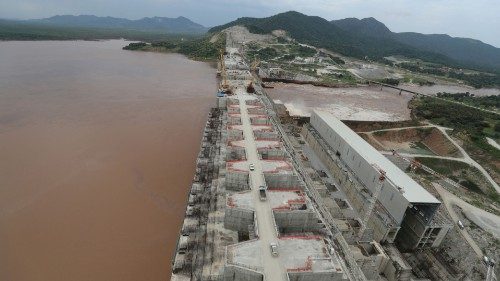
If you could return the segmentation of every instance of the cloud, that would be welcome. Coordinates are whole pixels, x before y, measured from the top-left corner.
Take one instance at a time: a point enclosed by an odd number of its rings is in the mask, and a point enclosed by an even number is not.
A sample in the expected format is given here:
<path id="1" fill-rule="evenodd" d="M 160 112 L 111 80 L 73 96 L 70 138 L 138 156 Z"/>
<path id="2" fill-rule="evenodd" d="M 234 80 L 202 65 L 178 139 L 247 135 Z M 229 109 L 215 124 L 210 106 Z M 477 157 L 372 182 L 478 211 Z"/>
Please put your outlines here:
<path id="1" fill-rule="evenodd" d="M 124 17 L 133 19 L 149 16 L 165 16 L 174 17 L 182 15 L 207 26 L 222 24 L 242 16 L 263 17 L 291 10 L 295 10 L 310 15 L 317 15 L 329 20 L 350 17 L 374 17 L 384 23 L 392 30 L 397 32 L 408 31 L 427 33 L 446 33 L 454 36 L 475 38 L 500 47 L 500 35 L 497 29 L 500 25 L 500 7 L 497 0 L 381 0 L 271 0 L 120 0 L 2 0 L 0 4 L 0 18 L 38 18 L 47 17 L 57 14 L 92 14 L 100 16 L 107 16 Z"/>

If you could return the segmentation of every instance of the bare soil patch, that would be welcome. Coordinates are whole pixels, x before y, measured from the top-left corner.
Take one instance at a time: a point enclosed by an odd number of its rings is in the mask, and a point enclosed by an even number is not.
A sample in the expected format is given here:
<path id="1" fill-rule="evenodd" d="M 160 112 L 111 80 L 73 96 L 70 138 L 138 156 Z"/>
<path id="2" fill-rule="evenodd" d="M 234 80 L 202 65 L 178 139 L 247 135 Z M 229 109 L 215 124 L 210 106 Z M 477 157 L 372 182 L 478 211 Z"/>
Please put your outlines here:
<path id="1" fill-rule="evenodd" d="M 344 123 L 349 127 L 356 132 L 366 132 L 370 131 L 386 129 L 395 128 L 410 127 L 422 125 L 416 120 L 409 120 L 393 122 L 389 121 L 365 121 L 349 120 L 345 120 Z"/>
<path id="2" fill-rule="evenodd" d="M 390 131 L 382 131 L 373 133 L 373 138 L 381 144 L 387 150 L 401 150 L 408 153 L 429 154 L 433 154 L 441 156 L 455 157 L 459 157 L 460 153 L 456 147 L 436 128 L 411 128 L 407 129 Z"/>

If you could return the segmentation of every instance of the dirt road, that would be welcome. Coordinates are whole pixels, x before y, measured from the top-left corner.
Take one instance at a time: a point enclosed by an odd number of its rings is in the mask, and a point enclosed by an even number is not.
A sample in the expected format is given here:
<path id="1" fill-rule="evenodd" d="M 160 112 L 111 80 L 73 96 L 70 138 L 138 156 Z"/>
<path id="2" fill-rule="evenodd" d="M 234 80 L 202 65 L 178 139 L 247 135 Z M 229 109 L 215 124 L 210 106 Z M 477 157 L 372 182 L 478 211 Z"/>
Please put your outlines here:
<path id="1" fill-rule="evenodd" d="M 399 153 L 402 155 L 412 157 L 427 157 L 458 161 L 466 163 L 478 169 L 493 187 L 497 193 L 500 193 L 500 187 L 483 167 L 469 156 L 467 153 L 447 132 L 450 128 L 439 126 L 432 124 L 421 126 L 414 126 L 397 128 L 393 128 L 377 130 L 361 132 L 359 133 L 371 134 L 375 132 L 393 131 L 416 128 L 431 128 L 433 127 L 439 130 L 461 153 L 462 157 L 458 158 L 454 157 L 449 157 L 426 155 L 420 155 Z"/>
<path id="2" fill-rule="evenodd" d="M 486 178 L 495 189 L 497 193 L 500 193 L 500 189 L 499 185 L 495 182 L 485 169 L 478 163 L 472 159 L 462 147 L 452 138 L 448 135 L 447 130 L 451 130 L 449 128 L 438 126 L 434 126 L 438 129 L 445 135 L 447 139 L 451 142 L 458 148 L 462 155 L 465 162 L 477 168 Z"/>

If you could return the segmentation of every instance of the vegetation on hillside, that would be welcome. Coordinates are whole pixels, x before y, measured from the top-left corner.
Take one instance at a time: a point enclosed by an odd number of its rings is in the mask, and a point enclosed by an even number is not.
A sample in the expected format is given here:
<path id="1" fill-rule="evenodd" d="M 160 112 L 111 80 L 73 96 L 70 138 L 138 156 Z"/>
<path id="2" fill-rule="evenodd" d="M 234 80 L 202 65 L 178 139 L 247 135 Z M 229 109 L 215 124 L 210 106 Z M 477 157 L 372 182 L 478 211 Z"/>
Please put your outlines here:
<path id="1" fill-rule="evenodd" d="M 500 74 L 481 73 L 467 74 L 462 72 L 456 71 L 450 71 L 447 76 L 451 78 L 455 78 L 461 80 L 470 85 L 476 88 L 500 87 Z"/>
<path id="2" fill-rule="evenodd" d="M 400 81 L 399 79 L 391 78 L 385 78 L 381 79 L 378 79 L 378 83 L 379 82 L 386 84 L 395 86 L 399 85 Z"/>
<path id="3" fill-rule="evenodd" d="M 486 96 L 476 96 L 468 92 L 462 93 L 451 93 L 441 92 L 436 94 L 438 97 L 455 101 L 490 110 L 496 111 L 500 110 L 500 96 L 496 95 Z"/>
<path id="4" fill-rule="evenodd" d="M 402 33 L 393 33 L 396 41 L 413 46 L 418 49 L 435 52 L 445 55 L 455 61 L 459 65 L 454 65 L 460 68 L 468 68 L 491 72 L 500 73 L 500 49 L 480 41 L 468 38 L 456 38 L 443 34 L 422 34 L 411 32 L 406 32 Z"/>
<path id="5" fill-rule="evenodd" d="M 250 59 L 257 58 L 266 61 L 270 60 L 285 61 L 291 61 L 298 57 L 304 58 L 313 56 L 318 52 L 313 48 L 303 46 L 296 43 L 290 43 L 277 46 L 268 46 L 262 48 L 256 45 L 250 44 L 248 45 L 248 49 L 246 53 L 247 57 L 252 58 Z"/>
<path id="6" fill-rule="evenodd" d="M 474 39 L 453 37 L 443 34 L 423 34 L 412 32 L 395 33 L 390 30 L 382 23 L 373 18 L 365 18 L 363 19 L 351 18 L 344 19 L 331 22 L 345 31 L 360 36 L 383 38 L 389 40 L 394 40 L 400 43 L 425 51 L 441 54 L 446 56 L 453 60 L 462 67 L 469 68 L 480 69 L 487 71 L 500 72 L 500 49 L 494 47 Z"/>
<path id="7" fill-rule="evenodd" d="M 491 185 L 484 177 L 479 170 L 463 162 L 445 159 L 425 157 L 416 157 L 415 160 L 437 172 L 447 177 L 460 184 L 468 190 L 479 195 L 486 195 L 487 198 L 498 203 L 500 202 L 500 197 Z M 419 170 L 419 173 L 426 174 L 423 170 Z"/>
<path id="8" fill-rule="evenodd" d="M 139 50 L 147 46 L 147 43 L 141 42 L 137 42 L 139 43 L 131 43 L 128 45 L 122 48 L 125 50 Z"/>
<path id="9" fill-rule="evenodd" d="M 339 57 L 335 56 L 328 54 L 330 55 L 328 55 L 331 60 L 340 65 L 344 65 L 345 63 L 345 61 Z"/>
<path id="10" fill-rule="evenodd" d="M 223 50 L 225 47 L 225 37 L 221 34 L 218 39 L 214 43 L 210 42 L 210 37 L 182 42 L 179 46 L 179 53 L 183 54 L 193 59 L 206 60 L 216 60 L 220 54 L 220 50 Z"/>
<path id="11" fill-rule="evenodd" d="M 427 119 L 433 123 L 448 127 L 453 129 L 452 135 L 462 141 L 462 147 L 466 150 L 468 154 L 488 170 L 493 178 L 500 178 L 500 150 L 488 143 L 487 137 L 500 143 L 500 115 L 473 108 L 460 104 L 448 102 L 440 98 L 426 97 L 421 97 L 412 101 L 411 105 L 413 114 L 419 119 Z"/>
<path id="12" fill-rule="evenodd" d="M 161 41 L 157 41 L 150 43 L 141 42 L 137 43 L 131 43 L 122 49 L 129 50 L 151 51 L 162 52 L 175 52 L 183 54 L 192 59 L 198 60 L 211 61 L 216 60 L 220 54 L 220 50 L 224 49 L 225 45 L 225 38 L 221 33 L 214 42 L 211 42 L 210 37 L 194 38 L 188 40 L 184 40 L 176 38 L 173 38 L 169 40 Z"/>
<path id="13" fill-rule="evenodd" d="M 354 33 L 348 32 L 322 18 L 313 16 L 309 16 L 296 12 L 288 12 L 265 18 L 240 18 L 230 23 L 212 28 L 208 32 L 216 32 L 235 25 L 242 25 L 247 27 L 250 31 L 260 33 L 268 33 L 278 29 L 287 31 L 290 36 L 300 42 L 315 46 L 329 49 L 351 57 L 375 59 L 380 59 L 386 56 L 393 55 L 401 55 L 412 58 L 418 58 L 429 61 L 450 65 L 456 65 L 454 61 L 444 55 L 425 50 L 421 50 L 400 42 L 391 38 L 383 38 L 368 36 L 364 36 Z"/>
<path id="14" fill-rule="evenodd" d="M 487 112 L 455 103 L 451 103 L 444 100 L 431 97 L 421 97 L 413 101 L 413 112 L 417 117 L 429 120 L 433 123 L 452 128 L 467 133 L 473 140 L 482 141 L 486 136 L 497 139 L 500 138 L 500 132 L 495 132 L 495 129 L 500 121 L 499 115 Z M 486 99 L 488 97 L 482 97 L 478 100 Z"/>
<path id="15" fill-rule="evenodd" d="M 416 72 L 451 78 L 463 81 L 467 84 L 476 88 L 493 87 L 500 87 L 500 74 L 491 73 L 475 72 L 467 73 L 462 70 L 446 67 L 440 64 L 423 64 L 419 62 L 412 63 L 408 62 L 400 63 L 395 65 L 414 72 Z"/>

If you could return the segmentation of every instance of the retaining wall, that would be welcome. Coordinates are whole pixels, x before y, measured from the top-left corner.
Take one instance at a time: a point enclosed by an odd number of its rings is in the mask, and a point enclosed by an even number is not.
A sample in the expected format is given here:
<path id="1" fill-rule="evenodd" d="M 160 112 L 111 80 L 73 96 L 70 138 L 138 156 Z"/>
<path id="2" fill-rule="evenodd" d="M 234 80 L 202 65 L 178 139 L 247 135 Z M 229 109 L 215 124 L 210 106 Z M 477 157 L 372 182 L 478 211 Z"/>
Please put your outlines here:
<path id="1" fill-rule="evenodd" d="M 224 220 L 224 227 L 232 230 L 237 231 L 248 232 L 248 226 L 254 224 L 254 211 L 252 210 L 237 208 L 226 207 L 225 211 Z"/>
<path id="2" fill-rule="evenodd" d="M 249 269 L 244 268 L 242 267 L 231 265 L 226 265 L 222 276 L 222 281 L 263 281 L 264 277 L 262 273 Z"/>
<path id="3" fill-rule="evenodd" d="M 279 189 L 298 188 L 303 191 L 303 188 L 297 176 L 293 174 L 274 174 L 266 173 L 264 175 L 267 187 L 271 189 Z"/>
<path id="4" fill-rule="evenodd" d="M 286 233 L 309 232 L 316 232 L 323 227 L 316 214 L 311 210 L 297 210 L 291 211 L 288 210 L 284 211 L 273 211 L 274 217 L 276 224 L 279 229 L 280 233 Z"/>
<path id="5" fill-rule="evenodd" d="M 329 281 L 344 280 L 348 280 L 342 277 L 345 275 L 343 273 L 331 272 L 288 272 L 288 277 L 289 281 Z"/>
<path id="6" fill-rule="evenodd" d="M 239 191 L 248 190 L 249 188 L 249 174 L 246 172 L 238 172 L 230 171 L 232 172 L 227 171 L 226 174 L 225 183 L 226 189 L 235 191 Z"/>

